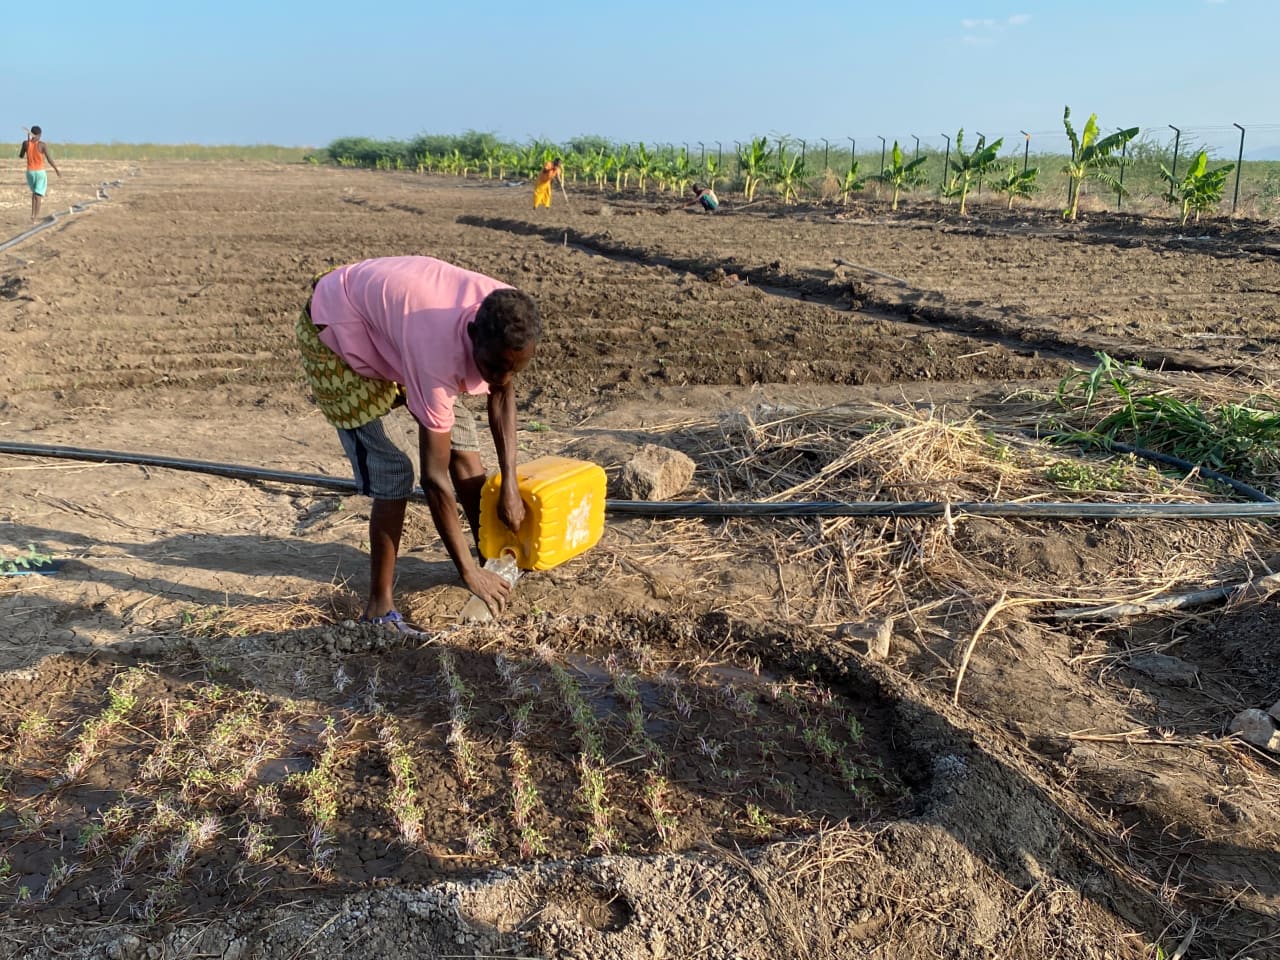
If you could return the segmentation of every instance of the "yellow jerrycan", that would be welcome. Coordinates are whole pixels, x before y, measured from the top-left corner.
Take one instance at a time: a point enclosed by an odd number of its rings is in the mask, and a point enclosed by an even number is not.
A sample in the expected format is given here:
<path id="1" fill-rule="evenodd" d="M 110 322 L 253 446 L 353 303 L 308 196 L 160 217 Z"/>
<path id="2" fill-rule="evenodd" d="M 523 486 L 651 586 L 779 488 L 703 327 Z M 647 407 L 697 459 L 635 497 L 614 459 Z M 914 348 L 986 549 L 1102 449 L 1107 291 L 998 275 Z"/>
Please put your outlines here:
<path id="1" fill-rule="evenodd" d="M 516 478 L 527 515 L 518 532 L 511 531 L 499 518 L 497 509 L 503 478 L 499 472 L 489 477 L 482 489 L 479 544 L 482 555 L 491 560 L 508 550 L 514 551 L 520 570 L 544 570 L 552 568 L 582 553 L 597 543 L 603 535 L 607 480 L 603 469 L 592 462 L 557 456 L 544 456 L 516 466 Z"/>

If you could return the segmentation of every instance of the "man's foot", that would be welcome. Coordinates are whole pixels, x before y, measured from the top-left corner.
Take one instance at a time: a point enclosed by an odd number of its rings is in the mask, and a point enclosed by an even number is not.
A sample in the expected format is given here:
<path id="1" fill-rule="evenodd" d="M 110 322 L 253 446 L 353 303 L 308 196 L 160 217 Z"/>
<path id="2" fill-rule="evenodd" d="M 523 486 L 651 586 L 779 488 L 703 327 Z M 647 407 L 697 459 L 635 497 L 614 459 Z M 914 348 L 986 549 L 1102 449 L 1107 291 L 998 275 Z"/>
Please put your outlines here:
<path id="1" fill-rule="evenodd" d="M 418 629 L 406 621 L 399 612 L 394 609 L 383 615 L 372 617 L 362 617 L 359 622 L 363 624 L 370 624 L 385 627 L 405 637 L 414 637 L 429 639 L 429 635 L 424 631 Z"/>

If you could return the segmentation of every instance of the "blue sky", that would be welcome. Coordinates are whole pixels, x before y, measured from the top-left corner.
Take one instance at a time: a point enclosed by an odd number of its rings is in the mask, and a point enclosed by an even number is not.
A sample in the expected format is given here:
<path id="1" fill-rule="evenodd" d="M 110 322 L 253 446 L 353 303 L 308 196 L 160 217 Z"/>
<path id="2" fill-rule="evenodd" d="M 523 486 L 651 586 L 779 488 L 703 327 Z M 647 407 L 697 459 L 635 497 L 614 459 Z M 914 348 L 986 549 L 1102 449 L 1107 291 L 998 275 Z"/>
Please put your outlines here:
<path id="1" fill-rule="evenodd" d="M 885 138 L 938 144 L 959 127 L 1021 143 L 1020 129 L 1033 132 L 1033 148 L 1062 149 L 1062 106 L 1069 104 L 1080 123 L 1095 111 L 1104 127 L 1139 125 L 1165 139 L 1171 122 L 1205 143 L 1235 144 L 1234 121 L 1249 127 L 1248 152 L 1280 142 L 1280 76 L 1276 47 L 1280 32 L 1280 4 L 1274 0 L 955 0 L 809 2 L 623 3 L 391 0 L 363 4 L 291 0 L 92 3 L 72 0 L 33 7 L 7 27 L 11 50 L 0 66 L 14 138 L 22 125 L 40 123 L 49 141 L 323 145 L 344 134 L 394 138 L 480 129 L 517 142 L 597 134 L 618 140 L 708 144 L 768 134 L 845 144 L 852 135 L 866 151 Z"/>

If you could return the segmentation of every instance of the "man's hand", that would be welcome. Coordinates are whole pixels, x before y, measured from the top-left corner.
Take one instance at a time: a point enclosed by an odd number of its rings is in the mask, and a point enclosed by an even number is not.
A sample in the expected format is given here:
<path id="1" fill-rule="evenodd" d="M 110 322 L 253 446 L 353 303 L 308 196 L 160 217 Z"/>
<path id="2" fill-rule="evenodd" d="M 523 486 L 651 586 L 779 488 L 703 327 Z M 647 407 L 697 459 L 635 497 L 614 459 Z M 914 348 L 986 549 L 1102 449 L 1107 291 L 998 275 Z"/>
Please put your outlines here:
<path id="1" fill-rule="evenodd" d="M 503 523 L 514 532 L 518 532 L 526 516 L 526 507 L 519 493 L 518 485 L 512 484 L 509 489 L 504 483 L 498 505 L 498 514 Z"/>
<path id="2" fill-rule="evenodd" d="M 501 576 L 477 566 L 471 566 L 463 575 L 464 583 L 473 594 L 483 600 L 495 618 L 502 612 L 505 607 L 511 591 L 511 585 Z"/>

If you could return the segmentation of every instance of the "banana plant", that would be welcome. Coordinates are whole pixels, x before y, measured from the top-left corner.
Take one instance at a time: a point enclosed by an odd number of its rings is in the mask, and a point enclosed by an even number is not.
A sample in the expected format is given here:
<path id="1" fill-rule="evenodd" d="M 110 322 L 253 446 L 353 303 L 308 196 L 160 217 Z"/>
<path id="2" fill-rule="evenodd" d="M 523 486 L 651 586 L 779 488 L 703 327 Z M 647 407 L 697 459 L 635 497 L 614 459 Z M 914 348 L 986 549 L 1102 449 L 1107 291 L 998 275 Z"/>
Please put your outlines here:
<path id="1" fill-rule="evenodd" d="M 633 168 L 637 176 L 637 183 L 639 191 L 643 194 L 646 189 L 647 182 L 656 172 L 658 164 L 658 157 L 647 149 L 644 143 L 640 141 L 636 148 L 633 161 Z"/>
<path id="2" fill-rule="evenodd" d="M 486 174 L 489 179 L 493 179 L 495 175 L 495 168 L 499 169 L 499 178 L 501 174 L 502 160 L 505 150 L 500 146 L 495 144 L 487 147 L 484 152 L 480 161 L 484 163 L 486 170 Z"/>
<path id="3" fill-rule="evenodd" d="M 500 150 L 496 158 L 499 179 L 505 180 L 509 173 L 519 174 L 522 156 L 520 152 L 513 148 L 505 148 Z"/>
<path id="4" fill-rule="evenodd" d="M 714 191 L 718 182 L 722 177 L 720 165 L 718 164 L 715 156 L 707 155 L 703 162 L 703 167 L 700 176 L 702 181 L 713 191 Z"/>
<path id="5" fill-rule="evenodd" d="M 522 150 L 520 159 L 522 175 L 530 179 L 536 177 L 553 158 L 559 154 L 551 143 L 534 142 Z"/>
<path id="6" fill-rule="evenodd" d="M 671 162 L 668 169 L 668 177 L 673 194 L 678 197 L 682 195 L 693 181 L 695 177 L 694 165 L 690 162 L 687 152 L 682 150 Z"/>
<path id="7" fill-rule="evenodd" d="M 1064 108 L 1064 126 L 1071 145 L 1071 156 L 1063 170 L 1069 177 L 1069 202 L 1062 216 L 1072 221 L 1076 220 L 1081 187 L 1085 179 L 1092 177 L 1123 196 L 1126 192 L 1113 171 L 1119 170 L 1125 161 L 1115 153 L 1139 134 L 1139 127 L 1131 127 L 1100 138 L 1096 112 L 1090 116 L 1079 137 L 1070 122 L 1070 106 Z"/>
<path id="8" fill-rule="evenodd" d="M 858 161 L 853 160 L 840 185 L 842 205 L 846 207 L 851 193 L 864 190 L 866 185 L 866 178 L 860 177 Z"/>
<path id="9" fill-rule="evenodd" d="M 562 165 L 564 172 L 573 183 L 578 183 L 579 177 L 590 178 L 592 171 L 592 154 L 567 151 L 562 153 Z"/>
<path id="10" fill-rule="evenodd" d="M 1161 177 L 1169 186 L 1169 197 L 1172 202 L 1180 205 L 1180 225 L 1185 226 L 1191 213 L 1195 212 L 1195 219 L 1198 223 L 1201 213 L 1214 207 L 1221 201 L 1227 176 L 1235 167 L 1232 163 L 1209 171 L 1206 151 L 1201 150 L 1184 176 L 1179 181 L 1162 163 L 1159 168 Z"/>
<path id="11" fill-rule="evenodd" d="M 944 187 L 943 194 L 948 197 L 960 197 L 959 214 L 966 217 L 966 205 L 969 192 L 988 177 L 995 162 L 999 149 L 1003 142 L 1003 137 L 989 144 L 979 143 L 971 152 L 965 153 L 963 147 L 963 127 L 957 133 L 955 143 L 955 156 L 950 162 L 951 179 Z"/>
<path id="12" fill-rule="evenodd" d="M 1040 189 L 1036 181 L 1040 170 L 1034 167 L 1020 170 L 1015 160 L 1001 173 L 995 174 L 990 182 L 994 188 L 1008 197 L 1008 209 L 1012 210 L 1016 198 L 1027 198 L 1035 194 Z"/>
<path id="13" fill-rule="evenodd" d="M 594 180 L 599 192 L 603 192 L 610 170 L 610 165 L 612 158 L 606 147 L 602 146 L 597 150 L 591 152 L 584 157 L 584 174 Z"/>
<path id="14" fill-rule="evenodd" d="M 745 201 L 750 202 L 754 199 L 757 188 L 764 179 L 772 153 L 768 146 L 767 137 L 754 138 L 748 143 L 741 146 L 737 153 L 740 172 L 743 178 L 743 188 Z"/>
<path id="15" fill-rule="evenodd" d="M 894 140 L 890 164 L 883 172 L 873 175 L 870 179 L 892 187 L 893 192 L 892 197 L 891 210 L 897 211 L 900 192 L 927 183 L 927 179 L 919 169 L 927 160 L 927 156 L 920 156 L 909 162 L 904 162 L 904 156 L 898 142 Z"/>
<path id="16" fill-rule="evenodd" d="M 804 156 L 798 152 L 788 157 L 784 141 L 779 147 L 775 162 L 769 171 L 768 176 L 784 204 L 792 204 L 797 200 L 802 189 L 808 189 L 808 173 Z"/>
<path id="17" fill-rule="evenodd" d="M 629 185 L 629 179 L 632 168 L 631 148 L 629 144 L 623 144 L 614 151 L 611 158 L 612 162 L 611 168 L 613 173 L 615 191 L 620 192 L 624 187 Z"/>

